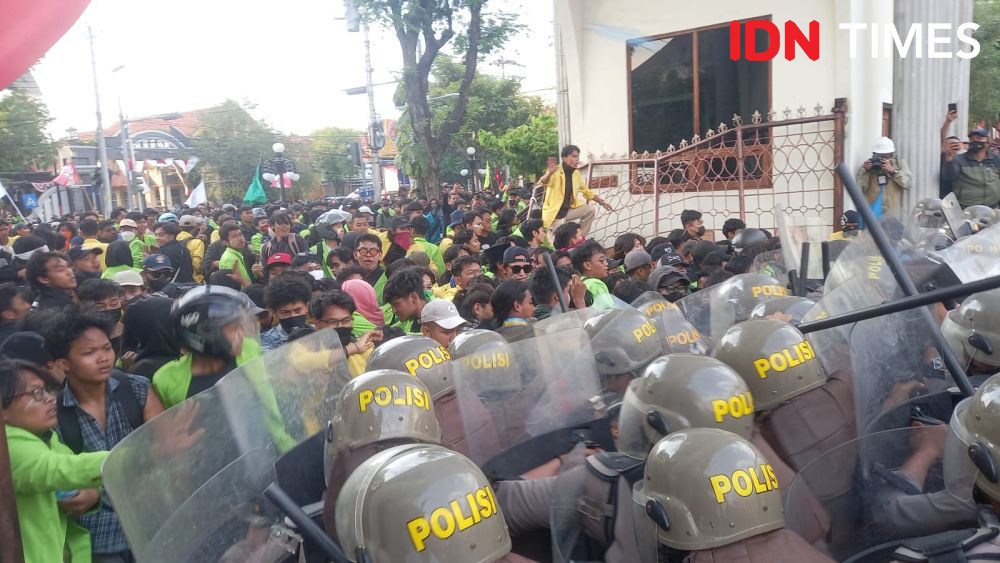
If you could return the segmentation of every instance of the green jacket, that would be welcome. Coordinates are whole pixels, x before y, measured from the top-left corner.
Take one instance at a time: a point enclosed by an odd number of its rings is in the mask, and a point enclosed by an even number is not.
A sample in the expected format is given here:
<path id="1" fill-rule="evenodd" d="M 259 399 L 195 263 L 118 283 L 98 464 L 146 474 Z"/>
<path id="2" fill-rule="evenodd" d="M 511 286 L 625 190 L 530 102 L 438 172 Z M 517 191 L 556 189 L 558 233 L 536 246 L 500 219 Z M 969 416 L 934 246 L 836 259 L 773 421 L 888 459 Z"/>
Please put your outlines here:
<path id="1" fill-rule="evenodd" d="M 263 242 L 263 234 L 257 231 L 251 238 L 249 242 L 251 249 L 255 254 L 259 255 Z"/>
<path id="2" fill-rule="evenodd" d="M 104 279 L 111 279 L 118 273 L 124 271 L 128 271 L 141 272 L 141 269 L 125 265 L 120 266 L 109 267 L 102 275 L 101 278 Z"/>
<path id="3" fill-rule="evenodd" d="M 101 486 L 101 466 L 108 455 L 107 451 L 75 454 L 59 440 L 56 433 L 52 432 L 44 439 L 26 430 L 5 424 L 19 524 L 25 563 L 57 563 L 64 560 L 64 550 L 68 549 L 73 563 L 92 561 L 89 532 L 67 518 L 57 505 L 55 491 L 68 491 L 84 488 L 96 488 Z"/>
<path id="4" fill-rule="evenodd" d="M 417 236 L 413 238 L 413 242 L 421 246 L 430 259 L 431 263 L 435 268 L 435 273 L 439 276 L 445 272 L 445 265 L 439 246 L 426 240 L 425 237 Z"/>
<path id="5" fill-rule="evenodd" d="M 219 269 L 237 269 L 243 274 L 243 279 L 249 282 L 254 281 L 244 262 L 243 254 L 231 247 L 227 247 L 220 258 Z"/>
<path id="6" fill-rule="evenodd" d="M 148 251 L 149 247 L 155 244 L 155 237 L 150 243 L 151 236 L 147 234 L 144 238 L 137 235 L 129 244 L 130 249 L 133 259 L 133 266 L 136 268 L 141 268 L 144 255 Z"/>
<path id="7" fill-rule="evenodd" d="M 321 241 L 311 248 L 311 252 L 320 256 L 322 266 L 324 273 L 324 277 L 330 279 L 335 278 L 329 268 L 327 261 L 327 257 L 331 249 L 327 245 L 325 241 Z"/>
<path id="8" fill-rule="evenodd" d="M 179 358 L 165 364 L 155 372 L 152 382 L 153 388 L 164 406 L 167 409 L 185 400 L 190 386 L 192 375 L 192 357 L 191 353 L 186 353 Z M 243 344 L 243 348 L 236 361 L 238 367 L 262 355 L 260 344 L 256 340 L 246 339 Z"/>
<path id="9" fill-rule="evenodd" d="M 581 278 L 584 284 L 587 288 L 588 293 L 590 293 L 593 298 L 596 298 L 600 295 L 605 294 L 609 294 L 610 292 L 604 281 L 597 278 L 587 277 L 585 276 Z"/>
<path id="10" fill-rule="evenodd" d="M 382 274 L 379 278 L 374 286 L 374 289 L 376 293 L 377 301 L 379 304 L 383 304 L 383 296 L 384 288 L 387 282 L 387 277 L 384 270 Z"/>

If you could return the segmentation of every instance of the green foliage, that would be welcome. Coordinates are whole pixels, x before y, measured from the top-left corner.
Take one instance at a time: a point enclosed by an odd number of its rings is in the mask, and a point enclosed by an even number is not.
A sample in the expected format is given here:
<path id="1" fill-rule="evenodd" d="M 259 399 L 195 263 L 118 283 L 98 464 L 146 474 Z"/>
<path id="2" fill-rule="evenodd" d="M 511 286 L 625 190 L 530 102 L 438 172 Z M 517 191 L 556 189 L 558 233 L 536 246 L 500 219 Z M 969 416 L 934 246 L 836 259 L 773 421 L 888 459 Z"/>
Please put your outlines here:
<path id="1" fill-rule="evenodd" d="M 342 183 L 360 174 L 360 168 L 353 165 L 349 157 L 349 143 L 358 142 L 363 133 L 357 130 L 328 127 L 313 132 L 310 136 L 313 141 L 311 155 L 312 168 L 318 173 L 322 181 L 329 183 Z"/>
<path id="2" fill-rule="evenodd" d="M 983 121 L 991 125 L 1000 122 L 1000 0 L 975 0 L 973 20 L 981 26 L 973 35 L 981 44 L 981 53 L 971 60 L 971 73 L 969 119 L 974 124 Z"/>
<path id="3" fill-rule="evenodd" d="M 23 92 L 15 91 L 0 99 L 0 171 L 15 172 L 50 169 L 55 159 L 55 146 L 43 129 L 50 120 L 47 108 L 44 103 Z"/>
<path id="4" fill-rule="evenodd" d="M 510 166 L 512 176 L 524 175 L 527 179 L 535 177 L 545 169 L 547 157 L 557 155 L 559 150 L 558 141 L 557 123 L 555 115 L 550 112 L 531 117 L 529 122 L 508 130 L 499 136 L 487 131 L 482 131 L 480 137 L 481 144 L 502 154 L 502 160 Z"/>
<path id="5" fill-rule="evenodd" d="M 271 156 L 271 146 L 277 139 L 272 129 L 264 123 L 255 119 L 238 102 L 227 100 L 220 105 L 205 112 L 200 118 L 200 133 L 193 140 L 195 148 L 201 159 L 196 169 L 204 177 L 210 201 L 227 201 L 240 200 L 249 184 L 262 157 L 267 158 Z"/>

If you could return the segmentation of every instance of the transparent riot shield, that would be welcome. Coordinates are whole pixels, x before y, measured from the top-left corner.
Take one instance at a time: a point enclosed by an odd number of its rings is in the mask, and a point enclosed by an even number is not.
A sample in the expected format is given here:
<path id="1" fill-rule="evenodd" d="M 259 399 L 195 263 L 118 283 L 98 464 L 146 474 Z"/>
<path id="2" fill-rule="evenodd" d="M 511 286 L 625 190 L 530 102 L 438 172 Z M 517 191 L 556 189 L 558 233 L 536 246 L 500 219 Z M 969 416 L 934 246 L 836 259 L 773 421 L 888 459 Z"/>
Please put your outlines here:
<path id="1" fill-rule="evenodd" d="M 862 274 L 849 279 L 832 290 L 825 292 L 823 297 L 803 316 L 802 322 L 806 323 L 840 315 L 868 307 L 884 303 L 887 299 L 878 281 L 869 279 L 866 275 Z M 850 333 L 854 325 L 850 324 L 811 333 L 806 335 L 828 374 L 851 369 Z"/>
<path id="2" fill-rule="evenodd" d="M 337 394 L 349 378 L 345 356 L 335 331 L 323 330 L 284 345 L 226 375 L 215 386 L 183 402 L 141 426 L 113 449 L 103 468 L 104 485 L 111 498 L 131 548 L 139 561 L 155 562 L 241 560 L 278 561 L 264 556 L 277 550 L 271 528 L 282 519 L 261 494 L 275 479 L 274 462 L 284 453 L 323 429 L 332 415 Z"/>
<path id="3" fill-rule="evenodd" d="M 859 436 L 904 425 L 913 410 L 920 409 L 924 414 L 946 421 L 951 411 L 953 378 L 944 366 L 933 344 L 930 329 L 923 320 L 919 308 L 861 321 L 855 325 L 850 336 L 850 350 L 855 393 L 855 403 Z M 943 315 L 943 307 L 936 305 L 930 307 L 935 315 Z"/>
<path id="4" fill-rule="evenodd" d="M 932 259 L 949 266 L 956 275 L 963 283 L 967 283 L 988 277 L 1000 275 L 1000 223 L 983 230 L 976 234 L 960 239 L 951 247 L 927 255 Z"/>
<path id="5" fill-rule="evenodd" d="M 609 293 L 599 295 L 591 306 L 583 309 L 572 309 L 564 313 L 554 308 L 550 317 L 536 322 L 532 325 L 536 334 L 541 335 L 551 334 L 565 330 L 582 328 L 586 321 L 604 311 L 615 308 L 630 308 L 629 304 Z"/>
<path id="6" fill-rule="evenodd" d="M 784 507 L 786 526 L 794 532 L 804 516 L 797 513 L 798 497 L 811 492 L 816 486 L 836 477 L 832 474 L 848 463 L 858 463 L 854 487 L 846 494 L 821 500 L 830 518 L 831 529 L 826 541 L 817 546 L 838 561 L 847 560 L 869 562 L 893 560 L 894 540 L 917 537 L 975 525 L 976 509 L 972 494 L 976 471 L 966 452 L 967 446 L 953 427 L 953 424 L 920 425 L 914 424 L 862 436 L 831 450 L 802 469 L 792 483 L 780 485 L 789 488 Z"/>
<path id="7" fill-rule="evenodd" d="M 553 485 L 550 500 L 550 526 L 553 561 L 559 563 L 594 561 L 604 560 L 602 556 L 590 557 L 583 520 L 586 472 L 585 461 L 586 452 L 584 444 L 577 444 L 572 450 L 561 458 L 560 472 Z"/>
<path id="8" fill-rule="evenodd" d="M 656 292 L 650 291 L 641 295 L 633 302 L 632 306 L 644 313 L 656 326 L 658 334 L 662 335 L 662 341 L 665 353 L 687 352 L 705 355 L 709 353 L 711 344 L 684 316 L 678 306 L 666 300 L 663 296 Z"/>
<path id="9" fill-rule="evenodd" d="M 717 341 L 731 326 L 748 319 L 756 306 L 767 301 L 791 295 L 787 287 L 774 278 L 758 273 L 750 273 L 737 275 L 719 284 L 687 296 L 676 303 L 686 318 L 701 334 L 712 342 Z"/>
<path id="10" fill-rule="evenodd" d="M 588 337 L 583 330 L 575 329 L 511 343 L 509 347 L 486 350 L 440 366 L 454 382 L 462 426 L 465 432 L 469 457 L 484 468 L 488 475 L 492 472 L 519 474 L 568 451 L 576 442 L 609 444 L 610 437 L 597 436 L 590 424 L 601 416 L 600 383 Z"/>
<path id="11" fill-rule="evenodd" d="M 781 255 L 783 259 L 786 272 L 792 270 L 796 271 L 800 277 L 804 277 L 815 280 L 823 278 L 822 255 L 821 243 L 829 238 L 831 227 L 824 223 L 824 218 L 814 215 L 792 214 L 792 210 L 778 203 L 774 210 L 778 233 L 781 240 Z M 808 272 L 800 272 L 803 248 L 803 243 L 809 243 L 809 251 Z"/>
<path id="12" fill-rule="evenodd" d="M 788 285 L 789 281 L 787 264 L 785 262 L 783 251 L 780 249 L 759 254 L 755 257 L 749 270 L 752 273 L 760 273 L 774 278 L 784 285 Z"/>

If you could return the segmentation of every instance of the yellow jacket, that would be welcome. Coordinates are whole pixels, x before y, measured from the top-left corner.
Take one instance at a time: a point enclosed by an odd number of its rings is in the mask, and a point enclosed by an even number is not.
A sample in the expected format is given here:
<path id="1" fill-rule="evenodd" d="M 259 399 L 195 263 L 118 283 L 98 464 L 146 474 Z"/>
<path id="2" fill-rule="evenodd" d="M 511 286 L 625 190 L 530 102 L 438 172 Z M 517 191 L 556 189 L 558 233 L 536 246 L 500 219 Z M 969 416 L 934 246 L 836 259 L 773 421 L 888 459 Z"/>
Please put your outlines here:
<path id="1" fill-rule="evenodd" d="M 204 283 L 204 277 L 202 271 L 202 265 L 205 253 L 205 245 L 203 241 L 194 237 L 189 233 L 185 231 L 181 231 L 177 237 L 177 241 L 182 243 L 187 249 L 191 257 L 193 271 L 192 274 L 194 281 L 199 284 Z"/>
<path id="2" fill-rule="evenodd" d="M 565 174 L 561 163 L 546 182 L 542 184 L 546 188 L 542 212 L 542 219 L 545 227 L 551 227 L 563 203 L 565 188 Z M 569 206 L 572 210 L 585 204 L 596 196 L 588 187 L 582 175 L 579 170 L 574 170 L 572 177 L 573 199 Z M 585 201 L 580 201 L 581 194 Z"/>

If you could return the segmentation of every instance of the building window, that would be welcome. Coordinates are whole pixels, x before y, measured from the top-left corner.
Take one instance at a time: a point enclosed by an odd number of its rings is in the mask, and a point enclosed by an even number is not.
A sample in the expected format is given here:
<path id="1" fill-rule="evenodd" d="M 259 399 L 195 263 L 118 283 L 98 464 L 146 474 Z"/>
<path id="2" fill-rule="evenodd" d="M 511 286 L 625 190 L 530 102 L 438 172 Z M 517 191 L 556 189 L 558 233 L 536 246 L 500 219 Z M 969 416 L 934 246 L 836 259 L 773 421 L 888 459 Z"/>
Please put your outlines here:
<path id="1" fill-rule="evenodd" d="M 147 138 L 136 141 L 134 144 L 134 148 L 145 149 L 176 149 L 177 145 L 164 139 L 156 138 Z"/>
<path id="2" fill-rule="evenodd" d="M 748 123 L 754 111 L 767 112 L 770 104 L 770 62 L 732 61 L 729 56 L 729 23 L 716 26 L 651 38 L 634 39 L 628 42 L 631 148 L 637 152 L 663 150 L 695 135 L 704 135 L 708 129 L 716 129 L 720 122 L 731 126 L 733 114 L 739 115 Z M 757 39 L 758 51 L 767 48 L 768 35 L 760 30 Z"/>

